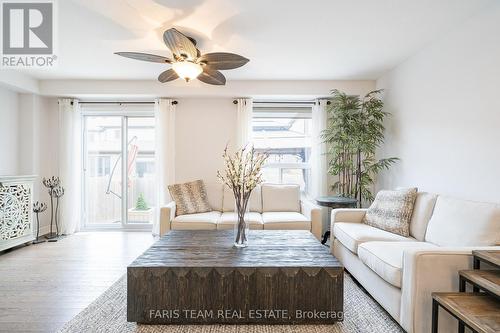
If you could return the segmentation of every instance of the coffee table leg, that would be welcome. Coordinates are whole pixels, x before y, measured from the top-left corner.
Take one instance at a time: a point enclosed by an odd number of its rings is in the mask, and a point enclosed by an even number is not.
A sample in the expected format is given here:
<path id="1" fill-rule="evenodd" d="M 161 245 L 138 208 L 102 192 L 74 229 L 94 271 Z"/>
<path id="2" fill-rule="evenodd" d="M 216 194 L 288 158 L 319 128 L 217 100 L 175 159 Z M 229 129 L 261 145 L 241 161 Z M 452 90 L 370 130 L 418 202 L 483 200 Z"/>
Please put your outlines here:
<path id="1" fill-rule="evenodd" d="M 432 307 L 432 333 L 438 333 L 438 317 L 439 303 L 434 299 L 433 298 Z"/>

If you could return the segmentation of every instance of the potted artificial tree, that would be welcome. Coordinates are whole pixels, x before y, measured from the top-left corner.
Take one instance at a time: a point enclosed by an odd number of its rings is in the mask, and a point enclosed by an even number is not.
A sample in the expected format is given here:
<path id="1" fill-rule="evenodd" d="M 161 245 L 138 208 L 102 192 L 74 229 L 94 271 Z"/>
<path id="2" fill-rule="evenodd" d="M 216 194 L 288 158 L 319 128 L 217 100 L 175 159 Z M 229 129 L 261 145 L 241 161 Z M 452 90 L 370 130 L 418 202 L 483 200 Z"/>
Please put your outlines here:
<path id="1" fill-rule="evenodd" d="M 328 171 L 336 180 L 332 187 L 333 191 L 339 196 L 357 199 L 360 208 L 363 202 L 369 202 L 373 201 L 372 187 L 377 175 L 381 170 L 390 168 L 398 159 L 394 157 L 378 159 L 376 157 L 376 150 L 384 141 L 384 120 L 389 114 L 383 110 L 383 102 L 379 97 L 381 90 L 371 91 L 362 98 L 356 95 L 348 95 L 337 90 L 333 90 L 329 106 L 327 108 L 328 119 L 326 129 L 322 132 L 322 137 L 327 146 L 327 151 L 329 156 Z"/>

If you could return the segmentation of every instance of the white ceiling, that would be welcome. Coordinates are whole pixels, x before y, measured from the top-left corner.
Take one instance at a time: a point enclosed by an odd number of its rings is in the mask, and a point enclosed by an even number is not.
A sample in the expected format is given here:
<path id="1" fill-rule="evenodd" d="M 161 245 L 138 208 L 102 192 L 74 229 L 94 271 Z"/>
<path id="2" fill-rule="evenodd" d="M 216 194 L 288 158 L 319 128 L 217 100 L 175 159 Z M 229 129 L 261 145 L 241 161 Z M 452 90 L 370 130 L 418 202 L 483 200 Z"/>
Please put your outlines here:
<path id="1" fill-rule="evenodd" d="M 26 72 L 39 79 L 155 79 L 166 65 L 141 62 L 116 56 L 112 52 L 121 51 L 146 52 L 169 56 L 170 53 L 163 43 L 161 37 L 164 30 L 174 27 L 198 40 L 198 46 L 202 52 L 224 51 L 238 53 L 250 59 L 250 63 L 239 69 L 223 72 L 229 80 L 283 79 L 288 80 L 375 79 L 419 50 L 423 46 L 476 13 L 493 0 L 265 0 L 61 0 L 57 2 L 58 18 L 58 67 L 50 70 L 30 70 Z"/>

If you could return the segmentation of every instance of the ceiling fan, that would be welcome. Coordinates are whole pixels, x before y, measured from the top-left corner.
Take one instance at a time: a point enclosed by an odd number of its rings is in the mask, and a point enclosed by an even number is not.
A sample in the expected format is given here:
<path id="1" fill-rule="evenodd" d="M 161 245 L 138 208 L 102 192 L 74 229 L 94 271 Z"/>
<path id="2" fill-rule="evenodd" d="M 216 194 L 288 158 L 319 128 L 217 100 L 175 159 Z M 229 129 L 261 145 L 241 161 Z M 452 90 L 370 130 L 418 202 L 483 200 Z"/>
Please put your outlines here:
<path id="1" fill-rule="evenodd" d="M 114 54 L 133 59 L 151 62 L 171 64 L 172 68 L 166 70 L 159 75 L 158 80 L 163 83 L 172 81 L 178 78 L 182 78 L 187 82 L 196 78 L 205 83 L 215 85 L 225 85 L 226 79 L 219 70 L 226 70 L 238 68 L 246 64 L 250 60 L 237 54 L 220 52 L 202 54 L 196 47 L 196 40 L 183 34 L 174 28 L 165 31 L 163 35 L 164 42 L 171 51 L 173 55 L 173 59 L 157 55 L 144 53 L 128 52 L 117 52 Z"/>

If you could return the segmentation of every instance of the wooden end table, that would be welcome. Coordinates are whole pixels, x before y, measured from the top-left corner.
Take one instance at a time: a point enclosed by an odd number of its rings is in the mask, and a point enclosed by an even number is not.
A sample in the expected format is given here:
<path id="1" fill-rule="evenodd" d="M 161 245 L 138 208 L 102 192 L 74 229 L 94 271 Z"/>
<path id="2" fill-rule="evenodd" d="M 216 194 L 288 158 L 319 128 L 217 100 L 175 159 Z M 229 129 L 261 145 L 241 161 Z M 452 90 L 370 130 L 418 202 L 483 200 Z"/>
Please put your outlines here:
<path id="1" fill-rule="evenodd" d="M 458 333 L 465 333 L 465 327 L 470 328 L 473 332 L 482 333 L 495 333 L 499 332 L 500 326 L 500 303 L 495 297 L 482 293 L 438 292 L 440 293 L 432 293 L 432 333 L 438 333 L 438 310 L 440 306 L 458 320 Z"/>
<path id="2" fill-rule="evenodd" d="M 327 230 L 322 237 L 321 244 L 325 244 L 330 236 L 331 214 L 331 209 L 344 208 L 356 208 L 358 202 L 356 199 L 344 197 L 336 196 L 324 196 L 316 199 L 317 204 L 324 207 L 328 207 L 328 225 Z"/>
<path id="3" fill-rule="evenodd" d="M 438 315 L 440 306 L 458 320 L 458 333 L 465 333 L 465 327 L 470 328 L 473 332 L 484 333 L 493 333 L 500 332 L 500 269 L 500 251 L 477 250 L 472 252 L 473 258 L 473 270 L 463 270 L 459 271 L 459 292 L 438 292 L 432 293 L 432 333 L 438 333 Z M 497 269 L 494 270 L 480 270 L 480 265 L 481 261 L 487 263 Z M 467 282 L 473 286 L 473 293 L 466 292 L 466 286 Z"/>

